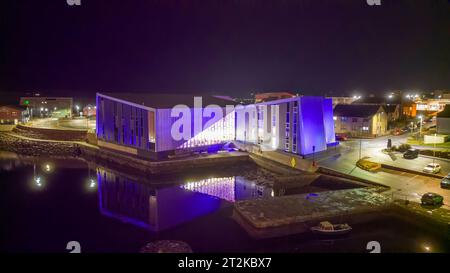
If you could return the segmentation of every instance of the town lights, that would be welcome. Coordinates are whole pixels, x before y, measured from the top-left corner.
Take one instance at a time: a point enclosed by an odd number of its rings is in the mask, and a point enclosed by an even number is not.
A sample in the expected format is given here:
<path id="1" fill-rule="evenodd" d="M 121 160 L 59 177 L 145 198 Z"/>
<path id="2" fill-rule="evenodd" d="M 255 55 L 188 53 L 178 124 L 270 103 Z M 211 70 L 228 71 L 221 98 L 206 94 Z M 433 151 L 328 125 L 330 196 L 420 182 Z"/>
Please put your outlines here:
<path id="1" fill-rule="evenodd" d="M 89 187 L 91 188 L 95 188 L 96 184 L 94 180 L 95 179 L 90 179 L 89 182 Z"/>
<path id="2" fill-rule="evenodd" d="M 34 180 L 35 184 L 39 187 L 42 187 L 41 177 L 37 176 L 34 178 Z"/>
<path id="3" fill-rule="evenodd" d="M 44 165 L 43 168 L 45 172 L 51 172 L 52 170 L 52 166 L 48 163 Z"/>

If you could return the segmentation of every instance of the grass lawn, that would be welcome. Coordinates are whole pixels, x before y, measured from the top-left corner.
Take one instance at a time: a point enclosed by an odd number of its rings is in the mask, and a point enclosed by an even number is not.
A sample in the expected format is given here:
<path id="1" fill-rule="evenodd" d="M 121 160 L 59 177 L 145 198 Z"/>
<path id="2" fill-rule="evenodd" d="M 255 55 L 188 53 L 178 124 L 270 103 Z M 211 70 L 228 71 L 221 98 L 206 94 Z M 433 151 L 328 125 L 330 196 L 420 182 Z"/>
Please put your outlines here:
<path id="1" fill-rule="evenodd" d="M 434 147 L 439 148 L 450 149 L 450 142 L 448 142 L 437 144 L 427 144 L 423 143 L 423 140 L 418 140 L 410 138 L 408 138 L 407 143 L 408 144 L 413 145 L 424 146 L 434 148 Z"/>

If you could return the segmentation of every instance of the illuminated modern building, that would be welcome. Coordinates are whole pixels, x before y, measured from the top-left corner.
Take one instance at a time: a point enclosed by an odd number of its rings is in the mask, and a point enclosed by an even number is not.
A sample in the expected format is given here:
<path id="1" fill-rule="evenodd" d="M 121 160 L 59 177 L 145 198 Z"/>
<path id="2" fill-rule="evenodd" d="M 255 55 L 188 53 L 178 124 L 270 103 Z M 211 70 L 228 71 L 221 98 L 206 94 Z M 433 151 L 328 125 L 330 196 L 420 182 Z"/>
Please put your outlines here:
<path id="1" fill-rule="evenodd" d="M 109 149 L 135 155 L 142 158 L 159 159 L 187 151 L 206 150 L 235 139 L 235 123 L 234 112 L 227 113 L 226 105 L 234 105 L 233 101 L 210 96 L 202 96 L 200 105 L 195 105 L 194 96 L 188 95 L 154 95 L 122 93 L 106 94 L 97 93 L 96 101 L 97 115 L 97 131 L 98 145 L 102 148 Z M 179 139 L 175 138 L 172 131 L 174 127 L 188 133 L 188 137 Z M 220 113 L 211 114 L 207 110 L 210 105 L 215 105 Z M 172 111 L 176 105 L 185 105 L 180 109 L 181 113 L 173 115 Z M 179 121 L 185 117 L 188 122 L 181 126 Z"/>
<path id="2" fill-rule="evenodd" d="M 307 96 L 303 96 L 264 102 L 256 104 L 253 107 L 249 106 L 240 109 L 236 108 L 237 119 L 236 136 L 236 140 L 249 143 L 259 144 L 262 149 L 271 150 L 279 150 L 304 156 L 317 152 L 326 151 L 328 146 L 336 144 L 334 131 L 332 99 L 321 97 Z"/>
<path id="3" fill-rule="evenodd" d="M 302 155 L 306 155 L 327 150 L 328 146 L 335 143 L 332 107 L 332 100 L 321 97 L 296 97 L 259 103 L 255 105 L 235 106 L 233 101 L 215 97 L 207 97 L 203 96 L 200 104 L 194 103 L 194 96 L 180 95 L 113 94 L 97 93 L 97 137 L 99 146 L 106 149 L 111 149 L 144 158 L 159 159 L 181 153 L 218 148 L 225 143 L 236 140 L 243 142 L 252 143 L 271 150 L 279 150 Z M 178 139 L 174 136 L 174 127 L 188 132 L 186 137 Z M 173 113 L 176 105 L 185 105 L 182 111 Z M 211 114 L 210 105 L 217 105 L 218 113 Z M 187 117 L 187 123 L 179 124 Z"/>

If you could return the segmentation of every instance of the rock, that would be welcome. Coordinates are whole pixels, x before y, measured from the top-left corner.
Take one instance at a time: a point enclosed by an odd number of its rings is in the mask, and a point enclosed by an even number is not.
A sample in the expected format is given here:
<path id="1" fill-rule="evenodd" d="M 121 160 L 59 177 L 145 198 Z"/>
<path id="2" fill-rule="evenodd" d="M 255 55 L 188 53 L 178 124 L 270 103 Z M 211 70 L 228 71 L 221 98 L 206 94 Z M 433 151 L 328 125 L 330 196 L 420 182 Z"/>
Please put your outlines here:
<path id="1" fill-rule="evenodd" d="M 149 243 L 140 250 L 141 253 L 192 253 L 192 250 L 190 246 L 186 243 L 181 241 L 169 240 L 159 240 L 161 241 L 157 241 Z"/>

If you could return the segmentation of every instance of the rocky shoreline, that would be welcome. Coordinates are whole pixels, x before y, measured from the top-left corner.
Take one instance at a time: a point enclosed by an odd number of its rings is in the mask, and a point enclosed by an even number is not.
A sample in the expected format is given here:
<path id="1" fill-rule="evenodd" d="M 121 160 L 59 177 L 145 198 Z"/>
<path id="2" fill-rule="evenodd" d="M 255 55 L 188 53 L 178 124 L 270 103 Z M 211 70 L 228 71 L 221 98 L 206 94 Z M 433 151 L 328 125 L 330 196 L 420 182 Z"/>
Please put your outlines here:
<path id="1" fill-rule="evenodd" d="M 81 150 L 79 145 L 75 143 L 65 142 L 55 142 L 35 141 L 22 138 L 15 137 L 4 133 L 0 133 L 0 150 L 6 151 L 29 156 L 71 156 L 76 157 L 80 156 Z"/>

